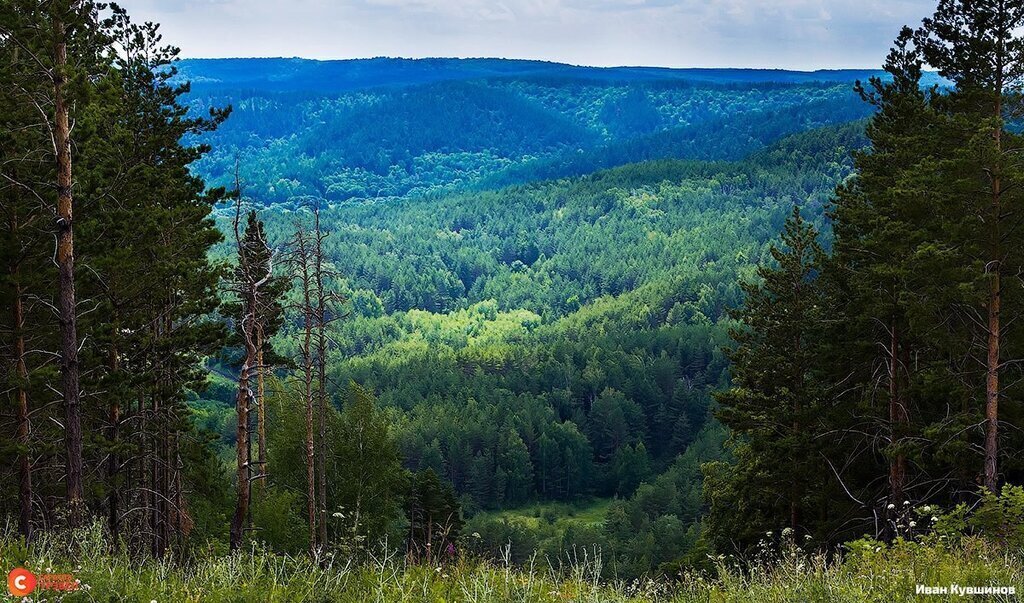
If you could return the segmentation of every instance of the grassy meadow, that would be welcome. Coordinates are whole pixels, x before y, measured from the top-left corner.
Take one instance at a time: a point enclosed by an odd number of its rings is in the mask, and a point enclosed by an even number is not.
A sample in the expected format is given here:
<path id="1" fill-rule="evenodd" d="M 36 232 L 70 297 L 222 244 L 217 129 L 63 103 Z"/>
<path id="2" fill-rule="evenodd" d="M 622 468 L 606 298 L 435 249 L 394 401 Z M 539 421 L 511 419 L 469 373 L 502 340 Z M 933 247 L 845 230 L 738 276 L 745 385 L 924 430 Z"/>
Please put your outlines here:
<path id="1" fill-rule="evenodd" d="M 830 559 L 792 544 L 762 548 L 754 559 L 745 560 L 743 572 L 735 559 L 716 558 L 716 573 L 683 573 L 671 579 L 645 579 L 626 582 L 600 580 L 600 555 L 580 554 L 578 563 L 555 569 L 540 558 L 524 569 L 465 557 L 443 563 L 407 563 L 400 554 L 370 556 L 362 563 L 343 562 L 329 554 L 316 563 L 307 557 L 281 556 L 256 547 L 232 556 L 208 555 L 196 550 L 191 558 L 138 562 L 125 553 L 111 553 L 98 526 L 69 538 L 48 534 L 27 548 L 9 530 L 0 541 L 0 558 L 6 568 L 26 567 L 35 573 L 72 573 L 81 585 L 75 592 L 36 590 L 26 601 L 70 601 L 246 602 L 250 601 L 395 602 L 534 602 L 538 603 L 587 602 L 655 603 L 821 601 L 888 603 L 921 600 L 963 600 L 959 594 L 928 596 L 916 594 L 917 585 L 1024 586 L 1024 552 L 974 538 L 965 538 L 952 544 L 899 541 L 889 547 L 869 540 L 852 543 L 841 558 Z M 994 601 L 1017 601 L 1016 595 L 994 595 L 967 599 Z"/>

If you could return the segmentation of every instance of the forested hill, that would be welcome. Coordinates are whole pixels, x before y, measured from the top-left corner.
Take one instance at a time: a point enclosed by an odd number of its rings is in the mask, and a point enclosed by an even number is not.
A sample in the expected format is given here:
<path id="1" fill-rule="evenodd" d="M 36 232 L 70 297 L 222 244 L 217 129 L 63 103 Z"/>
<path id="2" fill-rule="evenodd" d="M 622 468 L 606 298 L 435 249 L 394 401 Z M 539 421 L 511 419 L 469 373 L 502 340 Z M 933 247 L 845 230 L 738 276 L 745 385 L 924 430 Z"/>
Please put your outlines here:
<path id="1" fill-rule="evenodd" d="M 301 91 L 326 94 L 355 91 L 378 87 L 398 87 L 442 81 L 458 81 L 493 78 L 568 79 L 625 82 L 679 81 L 708 84 L 803 83 L 826 82 L 850 83 L 884 73 L 879 70 L 840 70 L 794 71 L 770 69 L 678 69 L 647 67 L 616 67 L 606 68 L 579 66 L 543 61 L 483 58 L 464 59 L 446 58 L 413 59 L 385 58 L 323 61 L 297 58 L 228 58 L 224 59 L 186 59 L 177 63 L 184 78 L 190 80 L 197 91 L 204 92 L 217 89 L 231 91 L 248 89 L 263 92 Z"/>
<path id="2" fill-rule="evenodd" d="M 292 206 L 308 196 L 338 202 L 359 199 L 395 198 L 466 189 L 486 189 L 544 179 L 586 174 L 601 169 L 652 159 L 735 160 L 794 133 L 865 118 L 870 109 L 853 91 L 853 82 L 877 73 L 864 71 L 789 72 L 783 71 L 576 67 L 552 63 L 487 59 L 382 59 L 322 62 L 293 59 L 182 60 L 181 77 L 192 81 L 191 107 L 200 114 L 212 106 L 233 105 L 234 115 L 206 140 L 214 149 L 193 168 L 211 184 L 227 185 L 233 180 L 236 158 L 248 196 L 259 204 Z"/>
<path id="3" fill-rule="evenodd" d="M 701 462 L 721 458 L 724 432 L 712 416 L 711 392 L 727 384 L 728 309 L 742 303 L 741 280 L 761 262 L 794 203 L 819 220 L 836 184 L 851 172 L 850 152 L 864 144 L 862 123 L 853 123 L 792 135 L 738 161 L 648 161 L 577 177 L 453 195 L 340 203 L 322 211 L 322 225 L 332 233 L 323 246 L 334 278 L 327 285 L 346 297 L 345 319 L 331 325 L 330 384 L 358 382 L 375 392 L 388 416 L 407 469 L 432 470 L 455 489 L 477 551 L 495 554 L 511 541 L 515 561 L 526 561 L 537 547 L 555 559 L 574 547 L 601 547 L 609 563 L 609 575 L 635 576 L 681 557 L 694 546 L 700 516 Z M 547 534 L 491 515 L 527 503 L 579 505 L 615 496 L 620 500 L 590 513 L 599 523 L 582 529 L 550 526 Z M 236 430 L 230 407 L 235 384 L 216 377 L 202 399 L 192 401 L 202 424 L 231 444 Z M 282 487 L 300 489 L 302 474 L 291 451 L 270 456 L 271 470 Z M 262 214 L 271 244 L 290 238 L 298 212 L 268 209 Z M 299 354 L 302 324 L 288 319 L 273 344 L 286 358 Z M 270 433 L 291 433 L 283 420 L 270 424 Z M 299 546 L 284 536 L 275 546 Z M 299 302 L 294 290 L 288 306 Z"/>

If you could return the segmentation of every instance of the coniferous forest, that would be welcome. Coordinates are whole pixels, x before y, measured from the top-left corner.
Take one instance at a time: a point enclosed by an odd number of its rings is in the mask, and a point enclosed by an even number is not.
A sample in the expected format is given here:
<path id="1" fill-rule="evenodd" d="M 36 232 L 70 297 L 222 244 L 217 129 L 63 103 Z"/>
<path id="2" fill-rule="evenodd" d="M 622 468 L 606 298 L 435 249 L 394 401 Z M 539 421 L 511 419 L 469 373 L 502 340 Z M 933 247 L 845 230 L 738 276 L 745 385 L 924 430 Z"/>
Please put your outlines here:
<path id="1" fill-rule="evenodd" d="M 895 34 L 887 60 L 876 70 L 791 71 L 730 69 L 599 68 L 509 59 L 185 59 L 156 23 L 135 19 L 122 7 L 83 0 L 0 0 L 0 555 L 11 595 L 43 600 L 248 601 L 910 601 L 926 595 L 1014 600 L 1024 585 L 1024 274 L 1024 0 L 945 0 Z M 951 585 L 988 591 L 927 592 Z"/>

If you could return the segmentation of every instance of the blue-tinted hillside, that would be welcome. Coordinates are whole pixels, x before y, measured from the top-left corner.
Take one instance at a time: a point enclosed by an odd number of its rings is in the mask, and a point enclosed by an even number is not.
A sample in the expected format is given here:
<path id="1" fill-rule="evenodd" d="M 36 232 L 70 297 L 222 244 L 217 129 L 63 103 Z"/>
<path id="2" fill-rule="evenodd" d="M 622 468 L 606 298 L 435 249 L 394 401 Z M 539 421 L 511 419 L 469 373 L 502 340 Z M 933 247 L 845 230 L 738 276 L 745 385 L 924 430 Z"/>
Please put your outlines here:
<path id="1" fill-rule="evenodd" d="M 208 141 L 215 150 L 193 167 L 212 184 L 230 185 L 237 157 L 247 194 L 262 204 L 292 206 L 311 196 L 335 203 L 349 200 L 398 198 L 460 190 L 476 190 L 585 173 L 651 159 L 737 160 L 790 134 L 865 118 L 871 110 L 853 91 L 853 81 L 873 74 L 867 71 L 791 72 L 778 71 L 576 67 L 552 63 L 488 59 L 366 60 L 320 62 L 295 59 L 227 59 L 181 61 L 181 75 L 194 83 L 190 103 L 195 111 L 205 113 L 210 106 L 232 105 L 235 113 Z"/>

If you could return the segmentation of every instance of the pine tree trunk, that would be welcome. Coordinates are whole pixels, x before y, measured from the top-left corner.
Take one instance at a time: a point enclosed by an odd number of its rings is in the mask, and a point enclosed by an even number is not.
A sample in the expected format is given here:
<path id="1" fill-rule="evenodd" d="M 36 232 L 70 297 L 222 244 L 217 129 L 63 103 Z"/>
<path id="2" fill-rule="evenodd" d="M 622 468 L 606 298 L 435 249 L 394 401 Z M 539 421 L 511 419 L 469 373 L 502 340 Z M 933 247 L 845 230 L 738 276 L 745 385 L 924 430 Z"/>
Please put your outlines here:
<path id="1" fill-rule="evenodd" d="M 32 483 L 30 441 L 30 421 L 28 409 L 28 397 L 27 386 L 29 377 L 25 360 L 24 316 L 23 295 L 18 267 L 13 266 L 11 271 L 12 281 L 15 285 L 13 307 L 14 353 L 16 366 L 15 370 L 18 383 L 16 389 L 17 409 L 17 441 L 20 449 L 18 458 L 19 474 L 19 530 L 28 542 L 32 539 Z"/>
<path id="2" fill-rule="evenodd" d="M 20 449 L 18 456 L 19 494 L 19 530 L 27 542 L 32 540 L 33 531 L 32 520 L 32 484 L 30 438 L 30 419 L 28 407 L 28 383 L 29 377 L 26 361 L 24 298 L 24 291 L 22 285 L 20 259 L 14 255 L 9 266 L 10 281 L 13 285 L 12 316 L 13 354 L 15 365 L 15 376 L 17 383 L 15 390 L 17 431 L 17 442 Z M 16 195 L 12 195 L 9 228 L 10 235 L 15 242 L 20 241 L 19 232 L 20 226 L 17 212 L 14 208 L 17 202 Z"/>
<path id="3" fill-rule="evenodd" d="M 162 527 L 160 522 L 161 514 L 161 496 L 159 491 L 160 475 L 160 404 L 159 397 L 160 379 L 158 378 L 157 392 L 153 395 L 151 402 L 151 423 L 152 431 L 149 435 L 152 447 L 149 451 L 151 470 L 149 476 L 149 488 L 152 493 L 152 499 L 150 523 L 151 535 L 150 547 L 152 556 L 158 558 L 161 554 L 161 546 L 160 536 Z"/>
<path id="4" fill-rule="evenodd" d="M 267 477 L 267 451 L 266 428 L 265 397 L 264 344 L 263 325 L 257 325 L 257 340 L 256 344 L 257 356 L 257 431 L 258 457 L 258 476 L 257 483 L 261 493 L 265 489 Z"/>
<path id="5" fill-rule="evenodd" d="M 998 416 L 999 394 L 1000 340 L 1001 282 L 999 270 L 997 267 L 990 277 L 990 297 L 988 307 L 988 335 L 985 418 L 985 444 L 984 485 L 992 493 L 998 493 Z"/>
<path id="6" fill-rule="evenodd" d="M 890 326 L 891 336 L 888 362 L 889 366 L 889 414 L 892 445 L 899 446 L 902 434 L 908 422 L 908 415 L 901 386 L 900 375 L 900 358 L 899 351 L 901 346 L 898 329 L 894 321 Z M 905 498 L 906 464 L 906 456 L 901 450 L 890 458 L 889 484 L 890 488 L 890 503 L 895 504 L 899 508 Z"/>
<path id="7" fill-rule="evenodd" d="M 988 328 L 986 366 L 985 406 L 984 483 L 986 489 L 993 493 L 998 493 L 998 420 L 1001 332 L 1001 300 L 1002 296 L 1001 283 L 1002 264 L 1001 249 L 1001 179 L 997 168 L 992 179 L 991 228 L 992 251 L 987 268 L 989 273 Z M 997 83 L 997 97 L 995 105 L 995 117 L 1002 120 L 1002 81 Z M 1002 129 L 1001 124 L 993 133 L 997 153 L 1002 153 L 1001 138 Z M 1003 73 L 999 64 L 999 74 Z"/>
<path id="8" fill-rule="evenodd" d="M 66 29 L 63 21 L 57 19 L 54 23 L 54 71 L 53 75 L 56 159 L 58 200 L 57 205 L 57 250 L 56 257 L 59 270 L 58 286 L 62 385 L 65 410 L 66 492 L 70 526 L 81 526 L 84 503 L 83 496 L 82 440 L 80 403 L 76 297 L 74 275 L 73 205 L 72 188 L 72 166 L 69 112 L 65 97 L 65 71 L 67 64 Z"/>
<path id="9" fill-rule="evenodd" d="M 315 559 L 318 550 L 316 473 L 315 464 L 313 378 L 315 369 L 312 354 L 312 340 L 314 324 L 314 310 L 312 304 L 312 277 L 310 273 L 310 245 L 300 224 L 294 241 L 297 265 L 297 277 L 302 288 L 302 306 L 304 326 L 303 337 L 300 350 L 303 375 L 303 397 L 305 420 L 305 455 L 307 486 L 307 512 L 309 544 L 309 555 Z"/>
<path id="10" fill-rule="evenodd" d="M 306 443 L 307 493 L 307 512 L 309 524 L 309 540 L 311 557 L 315 557 L 318 548 L 317 544 L 318 538 L 317 524 L 318 524 L 316 483 L 314 430 L 313 417 L 314 409 L 312 389 L 313 370 L 310 345 L 311 345 L 312 311 L 307 302 L 306 316 L 306 328 L 304 345 L 305 367 L 304 383 Z"/>
<path id="11" fill-rule="evenodd" d="M 319 539 L 322 544 L 327 542 L 326 461 L 326 414 L 327 398 L 325 389 L 326 385 L 325 363 L 322 356 L 318 362 L 318 392 L 317 396 L 318 408 L 318 441 L 317 458 L 318 490 L 317 494 L 319 515 Z"/>
<path id="12" fill-rule="evenodd" d="M 119 523 L 120 503 L 119 496 L 120 486 L 117 481 L 121 459 L 118 452 L 119 440 L 119 429 L 121 417 L 120 398 L 115 394 L 111 402 L 109 412 L 109 438 L 112 449 L 108 459 L 107 473 L 109 490 L 108 499 L 108 523 L 113 545 L 117 548 L 120 537 L 120 527 Z M 112 337 L 109 359 L 109 365 L 112 375 L 117 375 L 120 369 L 120 365 L 116 343 L 116 332 Z M 116 316 L 112 323 L 116 326 L 117 322 Z"/>
<path id="13" fill-rule="evenodd" d="M 323 275 L 322 235 L 320 227 L 319 210 L 314 212 L 315 225 L 314 273 L 317 292 L 317 373 L 318 377 L 317 392 L 318 436 L 319 444 L 317 454 L 317 471 L 319 479 L 318 489 L 319 525 L 319 537 L 321 543 L 327 543 L 326 448 L 327 394 L 326 357 L 327 353 L 326 322 L 327 303 Z"/>
<path id="14" fill-rule="evenodd" d="M 237 416 L 236 431 L 236 452 L 237 474 L 236 506 L 230 529 L 230 549 L 234 551 L 239 549 L 243 543 L 245 523 L 248 514 L 250 486 L 249 447 L 249 419 L 248 412 L 250 392 L 250 364 L 255 355 L 250 336 L 246 335 L 246 355 L 240 370 L 238 391 L 236 399 L 236 412 Z"/>
<path id="15" fill-rule="evenodd" d="M 140 448 L 141 454 L 138 479 L 142 490 L 142 523 L 145 530 L 144 537 L 148 539 L 151 547 L 154 536 L 153 514 L 152 509 L 153 493 L 151 487 L 151 475 L 153 470 L 151 436 L 150 428 L 152 423 L 150 411 L 146 409 L 147 403 L 146 395 L 139 397 L 138 408 L 140 416 Z"/>

